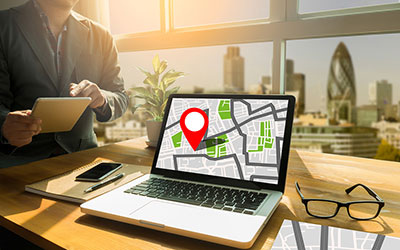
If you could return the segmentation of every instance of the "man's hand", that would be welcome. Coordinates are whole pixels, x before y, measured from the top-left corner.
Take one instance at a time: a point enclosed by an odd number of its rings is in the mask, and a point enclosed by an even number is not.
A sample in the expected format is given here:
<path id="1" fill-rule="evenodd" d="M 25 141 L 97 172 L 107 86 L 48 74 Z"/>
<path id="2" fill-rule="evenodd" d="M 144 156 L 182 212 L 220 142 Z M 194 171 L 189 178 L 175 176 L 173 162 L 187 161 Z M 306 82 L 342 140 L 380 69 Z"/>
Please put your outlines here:
<path id="1" fill-rule="evenodd" d="M 97 108 L 103 106 L 106 101 L 106 97 L 105 96 L 100 90 L 101 89 L 97 86 L 98 85 L 87 80 L 82 80 L 79 84 L 71 83 L 70 86 L 70 96 L 89 97 L 91 97 L 91 103 L 88 105 L 92 108 Z"/>
<path id="2" fill-rule="evenodd" d="M 3 124 L 2 129 L 2 133 L 3 137 L 7 139 L 9 144 L 17 147 L 21 147 L 28 144 L 32 142 L 32 137 L 40 133 L 41 129 L 41 120 L 37 118 L 31 117 L 31 110 L 25 110 L 23 111 L 16 111 L 8 113 L 8 114 Z"/>

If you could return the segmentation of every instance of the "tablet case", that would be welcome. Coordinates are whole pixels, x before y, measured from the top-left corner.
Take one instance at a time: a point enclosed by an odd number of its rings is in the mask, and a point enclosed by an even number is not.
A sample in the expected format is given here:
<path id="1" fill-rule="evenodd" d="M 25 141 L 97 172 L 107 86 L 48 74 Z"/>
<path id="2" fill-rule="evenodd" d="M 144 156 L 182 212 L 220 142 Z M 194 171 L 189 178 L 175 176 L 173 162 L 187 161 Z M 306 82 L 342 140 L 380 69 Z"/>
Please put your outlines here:
<path id="1" fill-rule="evenodd" d="M 55 98 L 38 98 L 35 103 L 32 109 L 32 116 L 39 118 L 43 121 L 41 125 L 42 130 L 40 133 L 60 132 L 69 131 L 73 128 L 76 123 L 91 101 L 91 97 L 59 97 Z"/>

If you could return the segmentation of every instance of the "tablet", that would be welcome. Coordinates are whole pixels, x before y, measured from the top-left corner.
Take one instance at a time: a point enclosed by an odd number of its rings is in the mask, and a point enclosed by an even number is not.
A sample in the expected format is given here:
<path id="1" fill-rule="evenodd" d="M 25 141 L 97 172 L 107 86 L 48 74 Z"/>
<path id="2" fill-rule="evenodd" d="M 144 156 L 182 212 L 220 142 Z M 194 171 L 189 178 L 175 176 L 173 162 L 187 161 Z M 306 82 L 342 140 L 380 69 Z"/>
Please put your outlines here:
<path id="1" fill-rule="evenodd" d="M 70 131 L 78 120 L 87 107 L 91 101 L 91 97 L 57 97 L 53 98 L 38 98 L 35 103 L 32 109 L 32 116 L 41 119 L 42 121 L 41 127 L 42 129 L 41 133 L 59 132 Z"/>

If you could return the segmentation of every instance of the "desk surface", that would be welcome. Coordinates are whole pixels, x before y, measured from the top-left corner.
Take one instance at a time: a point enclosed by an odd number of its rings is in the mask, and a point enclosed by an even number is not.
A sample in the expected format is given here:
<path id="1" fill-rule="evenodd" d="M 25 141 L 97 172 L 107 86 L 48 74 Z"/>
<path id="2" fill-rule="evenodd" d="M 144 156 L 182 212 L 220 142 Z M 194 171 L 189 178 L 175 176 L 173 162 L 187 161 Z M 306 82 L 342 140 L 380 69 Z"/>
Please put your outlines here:
<path id="1" fill-rule="evenodd" d="M 230 248 L 189 238 L 156 231 L 92 216 L 81 213 L 77 204 L 43 198 L 37 195 L 24 192 L 24 185 L 73 169 L 90 162 L 99 157 L 121 162 L 147 166 L 151 166 L 154 150 L 146 148 L 144 139 L 140 138 L 115 144 L 6 169 L 0 169 L 0 225 L 18 234 L 36 244 L 47 249 L 139 249 L 230 249 Z M 278 208 L 256 241 L 252 249 L 270 249 L 284 219 L 292 219 L 301 221 L 383 234 L 400 237 L 400 183 L 398 179 L 400 175 L 400 163 L 325 154 L 305 152 L 292 150 L 290 154 L 288 175 L 285 194 Z M 316 197 L 320 195 L 344 201 L 349 198 L 345 197 L 344 189 L 356 183 L 364 183 L 373 189 L 384 199 L 386 203 L 379 217 L 370 221 L 356 221 L 349 218 L 345 209 L 341 209 L 338 215 L 333 219 L 326 220 L 309 217 L 306 213 L 303 205 L 294 188 L 294 184 L 296 180 L 301 184 L 302 190 L 306 197 Z M 363 191 L 356 192 L 355 196 L 371 199 Z M 144 167 L 144 170 L 149 171 L 151 167 Z"/>

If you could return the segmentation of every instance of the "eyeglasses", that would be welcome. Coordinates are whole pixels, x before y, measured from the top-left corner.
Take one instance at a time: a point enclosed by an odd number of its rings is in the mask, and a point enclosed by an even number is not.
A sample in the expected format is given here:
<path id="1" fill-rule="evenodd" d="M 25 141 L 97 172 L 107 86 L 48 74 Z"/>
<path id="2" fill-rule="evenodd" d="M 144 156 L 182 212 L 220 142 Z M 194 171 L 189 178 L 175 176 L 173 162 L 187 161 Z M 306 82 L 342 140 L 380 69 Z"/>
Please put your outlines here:
<path id="1" fill-rule="evenodd" d="M 381 210 L 384 205 L 384 201 L 370 188 L 362 184 L 357 184 L 353 186 L 346 189 L 345 192 L 349 195 L 356 187 L 360 186 L 364 188 L 372 197 L 376 199 L 375 201 L 370 201 L 366 200 L 360 201 L 341 202 L 327 199 L 322 199 L 304 198 L 299 185 L 298 182 L 295 182 L 296 189 L 302 200 L 302 203 L 305 205 L 307 213 L 312 216 L 319 218 L 331 218 L 337 215 L 338 212 L 341 207 L 346 207 L 348 214 L 352 219 L 361 220 L 369 220 L 377 217 Z"/>

